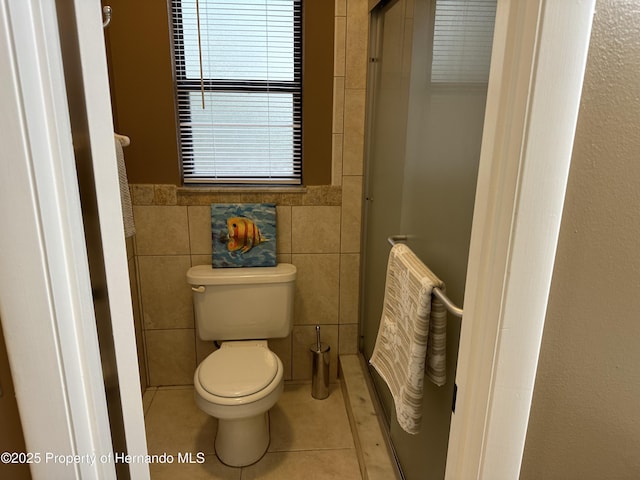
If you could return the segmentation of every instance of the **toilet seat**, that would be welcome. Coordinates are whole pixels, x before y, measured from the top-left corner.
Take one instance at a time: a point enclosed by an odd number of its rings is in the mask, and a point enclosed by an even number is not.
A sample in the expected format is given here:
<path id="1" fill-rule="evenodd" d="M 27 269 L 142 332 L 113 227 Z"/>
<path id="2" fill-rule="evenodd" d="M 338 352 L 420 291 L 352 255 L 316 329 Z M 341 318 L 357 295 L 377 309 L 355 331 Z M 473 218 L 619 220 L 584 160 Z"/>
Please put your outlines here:
<path id="1" fill-rule="evenodd" d="M 197 371 L 197 379 L 202 389 L 212 396 L 233 399 L 250 396 L 263 390 L 272 383 L 278 373 L 279 360 L 275 354 L 268 349 L 265 344 L 254 342 L 227 342 L 222 344 L 221 348 L 208 356 L 200 365 Z"/>

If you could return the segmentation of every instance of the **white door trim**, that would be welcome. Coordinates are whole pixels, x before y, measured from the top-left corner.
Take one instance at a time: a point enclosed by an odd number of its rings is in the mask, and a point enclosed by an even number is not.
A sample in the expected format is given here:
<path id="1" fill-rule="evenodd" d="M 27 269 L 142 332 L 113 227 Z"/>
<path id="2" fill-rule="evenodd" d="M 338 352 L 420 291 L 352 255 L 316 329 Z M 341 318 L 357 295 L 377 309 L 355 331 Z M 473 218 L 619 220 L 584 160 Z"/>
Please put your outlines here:
<path id="1" fill-rule="evenodd" d="M 70 129 L 57 29 L 54 1 L 2 0 L 0 4 L 0 59 L 2 65 L 0 134 L 2 138 L 2 173 L 0 177 L 0 220 L 5 229 L 0 240 L 1 263 L 0 274 L 0 310 L 28 452 L 34 454 L 30 467 L 33 478 L 116 478 L 113 463 L 95 461 L 66 465 L 47 455 L 106 455 L 112 450 L 97 339 Z"/>
<path id="2" fill-rule="evenodd" d="M 458 388 L 456 412 L 452 417 L 446 473 L 446 480 L 478 479 L 497 480 L 518 478 L 521 462 L 559 230 L 584 73 L 595 1 L 499 0 L 472 233 L 456 381 Z"/>

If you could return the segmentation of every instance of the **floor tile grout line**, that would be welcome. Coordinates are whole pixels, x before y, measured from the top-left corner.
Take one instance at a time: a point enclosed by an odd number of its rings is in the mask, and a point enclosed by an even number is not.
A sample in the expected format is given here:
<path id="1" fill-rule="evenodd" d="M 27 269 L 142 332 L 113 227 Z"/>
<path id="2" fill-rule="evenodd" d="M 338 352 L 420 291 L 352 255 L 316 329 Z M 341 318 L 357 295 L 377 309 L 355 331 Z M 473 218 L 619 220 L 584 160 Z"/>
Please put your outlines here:
<path id="1" fill-rule="evenodd" d="M 286 450 L 266 451 L 265 455 L 272 453 L 282 454 L 283 453 L 311 452 L 319 451 L 323 452 L 332 451 L 347 451 L 354 450 L 355 452 L 355 447 L 328 447 L 326 448 L 310 448 L 290 450 Z"/>

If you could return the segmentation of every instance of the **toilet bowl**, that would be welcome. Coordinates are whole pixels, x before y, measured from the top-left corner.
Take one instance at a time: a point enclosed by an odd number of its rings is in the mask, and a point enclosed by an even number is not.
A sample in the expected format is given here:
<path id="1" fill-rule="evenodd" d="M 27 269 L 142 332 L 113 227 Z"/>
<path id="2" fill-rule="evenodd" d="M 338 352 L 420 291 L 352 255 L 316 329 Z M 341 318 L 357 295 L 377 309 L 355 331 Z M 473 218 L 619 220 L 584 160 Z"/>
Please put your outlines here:
<path id="1" fill-rule="evenodd" d="M 201 410 L 218 419 L 218 428 L 215 441 L 215 451 L 220 460 L 227 465 L 237 467 L 249 465 L 258 461 L 265 453 L 269 444 L 269 425 L 268 412 L 276 403 L 283 391 L 283 364 L 276 354 L 270 351 L 266 341 L 229 341 L 223 343 L 219 349 L 208 356 L 198 367 L 194 375 L 195 397 L 196 403 Z"/>

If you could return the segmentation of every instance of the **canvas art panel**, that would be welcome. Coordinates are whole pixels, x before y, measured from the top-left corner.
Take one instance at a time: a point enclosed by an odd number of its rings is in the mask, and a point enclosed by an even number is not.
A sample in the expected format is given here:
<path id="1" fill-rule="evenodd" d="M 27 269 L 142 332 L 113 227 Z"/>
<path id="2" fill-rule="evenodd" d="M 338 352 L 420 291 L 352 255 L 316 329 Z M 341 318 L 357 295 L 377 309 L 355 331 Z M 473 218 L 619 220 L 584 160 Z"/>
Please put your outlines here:
<path id="1" fill-rule="evenodd" d="M 213 268 L 276 266 L 276 208 L 274 203 L 234 203 L 232 204 L 211 204 L 212 243 L 212 264 Z"/>

